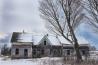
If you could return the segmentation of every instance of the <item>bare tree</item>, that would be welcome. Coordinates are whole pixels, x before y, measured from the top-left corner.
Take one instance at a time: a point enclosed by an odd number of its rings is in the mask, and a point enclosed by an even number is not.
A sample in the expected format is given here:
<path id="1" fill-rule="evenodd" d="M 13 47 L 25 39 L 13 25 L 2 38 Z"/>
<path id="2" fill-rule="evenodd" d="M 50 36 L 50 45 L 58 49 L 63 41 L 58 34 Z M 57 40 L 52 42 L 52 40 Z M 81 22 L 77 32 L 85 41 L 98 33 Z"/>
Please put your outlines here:
<path id="1" fill-rule="evenodd" d="M 84 0 L 82 7 L 83 6 L 87 11 L 89 15 L 90 13 L 90 16 L 87 16 L 88 21 L 89 19 L 89 25 L 90 23 L 91 27 L 93 27 L 93 31 L 94 29 L 97 33 L 98 32 L 97 28 L 98 30 L 98 0 Z"/>
<path id="2" fill-rule="evenodd" d="M 81 61 L 82 59 L 81 55 L 79 51 L 79 46 L 78 41 L 75 35 L 75 30 L 77 26 L 81 23 L 83 22 L 81 21 L 84 17 L 84 14 L 82 13 L 83 9 L 83 6 L 82 8 L 80 4 L 82 3 L 78 0 L 42 0 L 41 2 L 40 0 L 40 5 L 39 9 L 41 13 L 41 17 L 45 20 L 46 24 L 48 27 L 50 29 L 57 34 L 62 36 L 68 41 L 74 45 L 74 48 L 76 52 L 77 60 L 77 61 Z"/>
<path id="3" fill-rule="evenodd" d="M 8 56 L 6 55 L 10 56 L 11 52 L 11 50 L 8 46 L 7 48 L 7 44 L 3 44 L 5 45 L 1 48 L 1 55 Z"/>

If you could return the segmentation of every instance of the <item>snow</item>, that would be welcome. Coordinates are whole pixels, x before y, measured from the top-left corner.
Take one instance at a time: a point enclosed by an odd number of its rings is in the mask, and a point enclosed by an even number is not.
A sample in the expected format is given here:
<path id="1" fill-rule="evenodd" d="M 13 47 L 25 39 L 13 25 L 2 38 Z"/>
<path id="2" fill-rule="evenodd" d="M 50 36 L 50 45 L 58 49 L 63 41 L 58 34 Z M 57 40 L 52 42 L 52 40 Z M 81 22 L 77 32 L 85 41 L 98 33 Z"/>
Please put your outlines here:
<path id="1" fill-rule="evenodd" d="M 53 44 L 51 45 L 61 45 L 59 41 L 56 37 L 57 36 L 53 36 L 49 35 L 48 37 L 49 41 Z"/>
<path id="2" fill-rule="evenodd" d="M 38 45 L 41 40 L 44 36 L 45 35 L 33 35 L 33 39 L 34 45 Z"/>
<path id="3" fill-rule="evenodd" d="M 61 43 L 66 44 L 72 44 L 66 40 L 63 36 L 60 36 L 58 37 Z"/>
<path id="4" fill-rule="evenodd" d="M 63 36 L 58 36 L 58 38 L 54 35 L 48 35 L 50 34 L 46 35 L 34 35 L 31 33 L 22 33 L 20 34 L 19 35 L 19 36 L 17 40 L 19 42 L 31 42 L 35 45 L 38 45 L 41 40 L 45 37 L 46 38 L 50 40 L 48 41 L 50 41 L 52 45 L 61 45 L 61 43 L 64 44 L 72 44 L 66 40 Z M 82 37 L 79 36 L 77 37 L 79 44 L 88 44 L 89 42 Z"/>
<path id="5" fill-rule="evenodd" d="M 90 59 L 94 59 L 98 61 L 98 50 L 94 50 L 96 51 L 92 51 L 88 52 L 90 53 Z"/>
<path id="6" fill-rule="evenodd" d="M 3 65 L 29 65 L 27 64 L 32 65 L 37 65 L 37 63 L 32 63 L 34 62 L 30 61 L 32 59 L 18 59 L 12 60 L 9 58 L 10 59 L 6 59 L 2 57 L 0 59 L 0 65 L 2 64 Z"/>
<path id="7" fill-rule="evenodd" d="M 18 42 L 33 42 L 32 39 L 33 35 L 32 37 L 32 34 L 28 33 L 30 34 L 26 33 L 22 33 L 24 34 L 20 34 L 18 38 Z"/>
<path id="8" fill-rule="evenodd" d="M 27 64 L 32 65 L 37 65 L 37 64 L 30 61 L 22 60 L 9 60 L 7 61 L 0 61 L 0 64 L 5 65 L 29 65 Z"/>
<path id="9" fill-rule="evenodd" d="M 0 65 L 2 64 L 3 65 L 62 65 L 62 58 L 55 57 L 53 58 L 46 57 L 42 58 L 38 58 L 30 59 L 17 59 L 11 60 L 10 58 L 6 58 L 6 60 L 4 57 L 0 57 Z"/>

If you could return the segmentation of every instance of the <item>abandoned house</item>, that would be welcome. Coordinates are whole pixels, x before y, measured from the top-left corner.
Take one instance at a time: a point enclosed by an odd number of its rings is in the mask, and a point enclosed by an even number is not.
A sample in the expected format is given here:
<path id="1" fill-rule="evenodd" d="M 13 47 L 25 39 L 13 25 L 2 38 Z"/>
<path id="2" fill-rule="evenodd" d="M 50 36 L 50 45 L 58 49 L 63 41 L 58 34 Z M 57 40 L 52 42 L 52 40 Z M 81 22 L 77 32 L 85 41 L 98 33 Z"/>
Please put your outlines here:
<path id="1" fill-rule="evenodd" d="M 74 52 L 73 45 L 72 45 L 61 36 L 58 36 L 58 39 L 57 36 L 53 35 L 47 35 L 49 34 L 45 35 L 33 35 L 32 33 L 20 32 L 13 32 L 11 40 L 12 45 L 11 48 L 11 57 L 14 58 L 30 58 L 45 57 L 58 57 L 67 56 L 67 55 L 69 56 L 74 54 Z M 89 46 L 91 46 L 87 43 L 83 43 L 85 44 L 80 44 L 80 51 L 82 55 L 86 55 L 89 54 Z"/>

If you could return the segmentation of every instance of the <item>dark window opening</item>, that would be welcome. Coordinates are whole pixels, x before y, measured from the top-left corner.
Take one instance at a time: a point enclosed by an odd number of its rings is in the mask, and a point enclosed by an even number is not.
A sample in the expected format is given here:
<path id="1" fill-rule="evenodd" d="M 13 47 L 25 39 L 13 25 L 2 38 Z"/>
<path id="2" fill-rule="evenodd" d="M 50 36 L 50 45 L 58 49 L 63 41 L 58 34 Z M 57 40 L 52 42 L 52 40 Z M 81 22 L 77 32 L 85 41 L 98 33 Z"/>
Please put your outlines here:
<path id="1" fill-rule="evenodd" d="M 46 45 L 46 41 L 44 41 L 44 45 Z"/>
<path id="2" fill-rule="evenodd" d="M 27 49 L 23 49 L 25 50 L 23 51 L 27 53 L 29 51 Z"/>
<path id="3" fill-rule="evenodd" d="M 26 53 L 27 51 L 27 49 L 23 49 L 25 50 Z"/>
<path id="4" fill-rule="evenodd" d="M 44 50 L 42 48 L 41 53 L 42 54 L 44 54 Z"/>
<path id="5" fill-rule="evenodd" d="M 18 55 L 19 53 L 19 49 L 16 49 L 16 50 L 15 54 Z"/>
<path id="6" fill-rule="evenodd" d="M 84 49 L 83 51 L 82 49 L 82 54 L 85 55 L 86 54 Z"/>
<path id="7" fill-rule="evenodd" d="M 67 55 L 70 55 L 70 50 L 67 50 Z"/>
<path id="8" fill-rule="evenodd" d="M 28 50 L 26 49 L 24 49 L 24 56 L 28 56 Z"/>
<path id="9" fill-rule="evenodd" d="M 50 48 L 50 55 L 52 51 Z"/>
<path id="10" fill-rule="evenodd" d="M 58 54 L 57 53 L 57 50 L 54 50 L 54 55 Z"/>
<path id="11" fill-rule="evenodd" d="M 54 51 L 54 56 L 56 53 L 56 51 Z"/>
<path id="12" fill-rule="evenodd" d="M 34 56 L 36 54 L 36 50 L 34 48 L 33 52 Z"/>

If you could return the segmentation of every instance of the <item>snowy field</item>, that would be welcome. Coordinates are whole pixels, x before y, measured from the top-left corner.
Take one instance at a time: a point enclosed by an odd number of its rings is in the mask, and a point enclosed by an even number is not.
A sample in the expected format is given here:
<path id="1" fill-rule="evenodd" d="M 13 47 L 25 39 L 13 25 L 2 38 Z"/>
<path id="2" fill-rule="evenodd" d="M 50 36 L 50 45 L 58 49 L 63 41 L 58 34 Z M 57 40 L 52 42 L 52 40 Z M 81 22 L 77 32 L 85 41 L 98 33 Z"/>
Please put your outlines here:
<path id="1" fill-rule="evenodd" d="M 47 57 L 34 59 L 16 59 L 12 60 L 9 58 L 0 57 L 0 65 L 62 65 L 62 58 L 51 58 Z"/>

